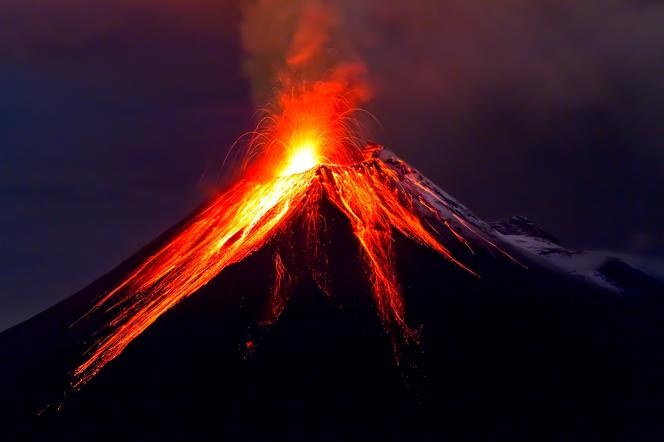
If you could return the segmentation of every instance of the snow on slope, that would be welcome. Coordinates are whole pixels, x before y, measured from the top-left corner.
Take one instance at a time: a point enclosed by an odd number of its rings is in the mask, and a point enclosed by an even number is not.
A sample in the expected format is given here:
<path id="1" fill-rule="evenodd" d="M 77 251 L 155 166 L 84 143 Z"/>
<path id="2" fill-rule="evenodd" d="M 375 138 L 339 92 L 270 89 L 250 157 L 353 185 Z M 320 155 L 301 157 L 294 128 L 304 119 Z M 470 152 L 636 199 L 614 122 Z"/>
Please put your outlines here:
<path id="1" fill-rule="evenodd" d="M 467 237 L 471 235 L 480 240 L 503 247 L 507 245 L 509 249 L 515 249 L 532 261 L 554 268 L 573 277 L 612 291 L 619 291 L 644 284 L 661 284 L 662 280 L 658 275 L 648 274 L 629 265 L 619 258 L 618 254 L 599 251 L 570 250 L 562 246 L 556 238 L 539 228 L 525 217 L 514 217 L 508 220 L 488 223 L 480 219 L 466 207 L 405 162 L 388 149 L 375 145 L 367 149 L 368 155 L 380 159 L 398 173 L 405 188 L 412 193 L 420 196 L 426 206 L 435 207 L 437 217 Z"/>

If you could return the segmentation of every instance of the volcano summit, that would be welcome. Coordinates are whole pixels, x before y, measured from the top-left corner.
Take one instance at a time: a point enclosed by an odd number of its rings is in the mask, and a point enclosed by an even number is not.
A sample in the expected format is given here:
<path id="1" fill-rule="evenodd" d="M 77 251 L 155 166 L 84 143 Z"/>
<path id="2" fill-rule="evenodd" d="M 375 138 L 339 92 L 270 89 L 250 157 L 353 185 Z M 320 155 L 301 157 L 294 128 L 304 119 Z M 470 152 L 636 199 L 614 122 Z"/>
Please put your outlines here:
<path id="1" fill-rule="evenodd" d="M 488 225 L 388 150 L 371 144 L 358 152 L 362 158 L 343 164 L 319 164 L 317 151 L 298 151 L 276 177 L 262 181 L 240 181 L 104 277 L 58 305 L 0 335 L 4 429 L 14 439 L 60 437 L 68 440 L 225 439 L 238 440 L 595 440 L 640 440 L 662 432 L 661 396 L 662 281 L 613 258 L 586 260 L 583 253 L 570 251 L 523 218 Z"/>

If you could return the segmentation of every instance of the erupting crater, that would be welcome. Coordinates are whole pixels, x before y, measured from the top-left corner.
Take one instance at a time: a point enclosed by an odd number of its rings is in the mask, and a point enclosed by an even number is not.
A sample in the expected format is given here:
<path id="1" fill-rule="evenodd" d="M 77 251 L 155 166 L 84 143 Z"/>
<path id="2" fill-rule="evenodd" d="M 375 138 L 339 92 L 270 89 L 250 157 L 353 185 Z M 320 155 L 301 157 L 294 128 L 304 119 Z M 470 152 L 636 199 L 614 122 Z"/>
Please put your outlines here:
<path id="1" fill-rule="evenodd" d="M 320 208 L 322 201 L 330 202 L 348 219 L 369 276 L 372 294 L 379 317 L 395 343 L 417 341 L 417 333 L 408 325 L 394 261 L 393 235 L 395 231 L 435 251 L 465 271 L 477 276 L 473 268 L 454 257 L 444 242 L 442 233 L 472 250 L 466 235 L 483 236 L 479 230 L 463 220 L 433 186 L 415 178 L 415 171 L 377 145 L 359 147 L 357 124 L 351 117 L 354 110 L 353 101 L 340 85 L 333 83 L 317 83 L 312 86 L 295 89 L 281 96 L 279 109 L 262 121 L 250 144 L 244 175 L 225 190 L 180 228 L 170 241 L 149 257 L 114 288 L 102 296 L 88 314 L 102 310 L 111 317 L 82 363 L 74 372 L 73 387 L 78 388 L 89 380 L 157 319 L 181 300 L 194 293 L 230 265 L 242 261 L 272 240 L 291 232 L 293 219 L 305 220 L 306 248 L 296 252 L 304 254 L 312 275 L 321 290 L 327 294 L 325 260 L 320 258 L 319 232 L 325 224 Z M 278 251 L 274 257 L 275 280 L 270 305 L 272 320 L 277 320 L 287 303 L 289 271 Z M 485 244 L 506 254 L 487 239 Z"/>

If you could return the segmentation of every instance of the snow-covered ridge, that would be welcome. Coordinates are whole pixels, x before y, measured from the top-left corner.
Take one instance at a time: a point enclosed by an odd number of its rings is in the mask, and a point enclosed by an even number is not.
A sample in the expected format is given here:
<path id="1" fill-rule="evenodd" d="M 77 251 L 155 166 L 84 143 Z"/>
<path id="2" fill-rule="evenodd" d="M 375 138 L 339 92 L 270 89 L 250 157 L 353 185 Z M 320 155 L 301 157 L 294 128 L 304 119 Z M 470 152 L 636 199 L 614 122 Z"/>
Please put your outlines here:
<path id="1" fill-rule="evenodd" d="M 617 254 L 600 251 L 588 251 L 567 249 L 552 235 L 539 228 L 527 218 L 517 216 L 507 220 L 488 223 L 482 220 L 466 207 L 388 149 L 374 144 L 367 148 L 368 156 L 380 159 L 399 174 L 404 188 L 420 196 L 427 206 L 435 208 L 438 216 L 445 222 L 466 236 L 470 235 L 501 248 L 507 246 L 507 250 L 516 250 L 531 261 L 551 267 L 571 276 L 585 281 L 593 285 L 614 291 L 622 291 L 628 288 L 663 283 L 656 275 L 649 274 L 631 266 L 619 258 Z"/>

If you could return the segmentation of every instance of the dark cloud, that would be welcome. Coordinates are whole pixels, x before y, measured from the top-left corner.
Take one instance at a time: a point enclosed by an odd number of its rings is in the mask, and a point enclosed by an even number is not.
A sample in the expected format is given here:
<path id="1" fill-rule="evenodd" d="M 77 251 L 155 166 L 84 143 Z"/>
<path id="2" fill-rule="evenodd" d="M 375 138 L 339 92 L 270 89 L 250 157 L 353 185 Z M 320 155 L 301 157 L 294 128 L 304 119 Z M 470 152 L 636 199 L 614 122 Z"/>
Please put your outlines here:
<path id="1" fill-rule="evenodd" d="M 457 0 L 434 2 L 373 2 L 360 16 L 359 36 L 364 41 L 364 57 L 373 76 L 376 93 L 370 108 L 381 120 L 385 129 L 378 136 L 486 218 L 501 218 L 516 212 L 530 216 L 572 245 L 590 247 L 609 244 L 613 247 L 630 247 L 629 237 L 638 231 L 654 237 L 663 237 L 664 213 L 656 202 L 664 199 L 664 134 L 660 120 L 664 112 L 664 4 L 660 2 L 572 0 L 540 1 L 511 0 L 499 2 Z"/>
<path id="2" fill-rule="evenodd" d="M 382 123 L 373 134 L 485 218 L 501 218 L 517 213 L 528 216 L 572 246 L 606 248 L 661 255 L 664 235 L 664 129 L 660 121 L 664 111 L 664 4 L 654 1 L 600 0 L 409 1 L 387 0 L 320 2 L 335 4 L 334 34 L 344 38 L 328 40 L 329 51 L 341 51 L 342 39 L 368 67 L 375 95 L 368 107 Z M 242 12 L 237 1 L 77 0 L 6 0 L 0 13 L 0 188 L 2 244 L 0 329 L 37 312 L 100 275 L 185 214 L 205 196 L 198 182 L 203 171 L 215 168 L 228 145 L 253 124 L 249 84 L 243 73 L 244 54 L 240 38 Z"/>

